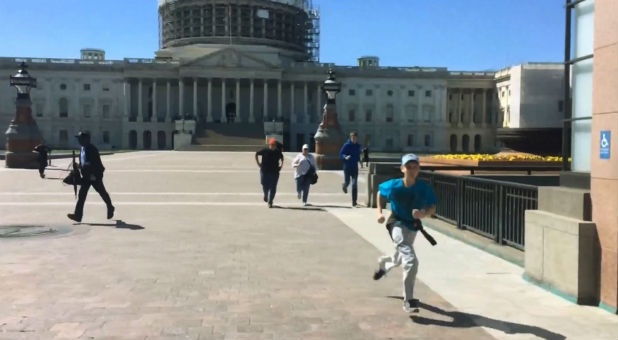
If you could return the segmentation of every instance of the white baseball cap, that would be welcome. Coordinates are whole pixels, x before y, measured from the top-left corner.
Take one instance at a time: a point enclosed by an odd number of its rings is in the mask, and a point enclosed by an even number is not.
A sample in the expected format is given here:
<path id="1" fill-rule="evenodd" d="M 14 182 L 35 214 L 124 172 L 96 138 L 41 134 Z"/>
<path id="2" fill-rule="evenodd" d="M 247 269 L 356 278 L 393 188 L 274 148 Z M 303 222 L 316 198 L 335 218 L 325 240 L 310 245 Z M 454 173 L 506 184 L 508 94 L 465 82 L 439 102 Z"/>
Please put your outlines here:
<path id="1" fill-rule="evenodd" d="M 419 158 L 415 154 L 409 153 L 411 154 L 407 154 L 402 157 L 401 165 L 405 165 L 409 162 L 413 161 L 414 162 L 419 163 Z"/>
<path id="2" fill-rule="evenodd" d="M 303 151 L 305 149 L 310 149 L 309 145 L 308 144 L 304 144 L 302 147 Z"/>

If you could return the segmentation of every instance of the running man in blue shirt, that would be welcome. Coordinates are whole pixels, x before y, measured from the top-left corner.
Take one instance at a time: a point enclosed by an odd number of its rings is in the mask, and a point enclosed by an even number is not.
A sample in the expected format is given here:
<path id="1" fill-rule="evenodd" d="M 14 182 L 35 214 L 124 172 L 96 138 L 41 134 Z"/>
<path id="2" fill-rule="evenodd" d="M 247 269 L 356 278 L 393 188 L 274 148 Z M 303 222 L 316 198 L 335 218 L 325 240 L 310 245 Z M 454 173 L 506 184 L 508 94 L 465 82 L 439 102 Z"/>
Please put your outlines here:
<path id="1" fill-rule="evenodd" d="M 349 136 L 349 140 L 344 144 L 340 150 L 340 157 L 344 163 L 344 182 L 342 186 L 343 193 L 347 193 L 347 189 L 351 180 L 352 190 L 352 206 L 357 207 L 357 190 L 358 168 L 358 164 L 360 161 L 361 146 L 357 142 L 357 132 L 351 132 Z"/>
<path id="2" fill-rule="evenodd" d="M 433 190 L 426 182 L 417 179 L 420 169 L 419 158 L 413 154 L 407 154 L 402 157 L 401 166 L 402 178 L 388 180 L 379 185 L 379 193 L 377 200 L 378 223 L 384 223 L 385 217 L 382 212 L 382 206 L 389 200 L 391 207 L 391 214 L 387 222 L 387 228 L 390 233 L 395 249 L 394 253 L 390 256 L 382 256 L 379 260 L 379 267 L 374 274 L 374 280 L 378 280 L 393 268 L 402 265 L 403 271 L 403 285 L 404 311 L 409 312 L 418 311 L 418 299 L 413 298 L 415 279 L 417 274 L 419 262 L 414 250 L 413 245 L 418 230 L 417 226 L 420 219 L 430 216 L 435 213 L 435 207 L 437 199 Z"/>

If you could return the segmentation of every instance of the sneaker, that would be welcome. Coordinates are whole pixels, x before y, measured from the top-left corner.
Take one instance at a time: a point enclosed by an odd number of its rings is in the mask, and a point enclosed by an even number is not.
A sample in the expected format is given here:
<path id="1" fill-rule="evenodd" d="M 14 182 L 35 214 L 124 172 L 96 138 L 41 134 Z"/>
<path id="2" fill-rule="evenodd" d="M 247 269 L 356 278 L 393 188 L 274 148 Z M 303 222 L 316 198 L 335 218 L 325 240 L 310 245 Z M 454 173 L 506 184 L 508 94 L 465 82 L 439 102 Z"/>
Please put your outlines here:
<path id="1" fill-rule="evenodd" d="M 344 182 L 342 185 L 342 191 L 347 194 L 347 187 Z"/>
<path id="2" fill-rule="evenodd" d="M 299 193 L 301 192 L 297 193 L 297 198 L 300 199 L 301 199 L 301 193 Z"/>
<path id="3" fill-rule="evenodd" d="M 373 280 L 378 280 L 382 278 L 386 273 L 386 271 L 382 269 L 379 269 L 375 271 L 373 275 Z"/>
<path id="4" fill-rule="evenodd" d="M 272 202 L 268 202 L 268 207 L 271 208 L 273 207 L 273 203 Z"/>
<path id="5" fill-rule="evenodd" d="M 41 178 L 45 178 L 45 175 L 41 173 L 40 176 Z"/>
<path id="6" fill-rule="evenodd" d="M 109 219 L 113 218 L 114 213 L 115 209 L 115 208 L 116 207 L 112 206 L 107 209 L 107 219 Z"/>
<path id="7" fill-rule="evenodd" d="M 417 312 L 419 311 L 419 300 L 417 299 L 413 299 L 405 301 L 404 300 L 403 309 L 406 313 Z"/>
<path id="8" fill-rule="evenodd" d="M 263 197 L 263 201 L 265 202 L 269 202 L 268 201 L 267 195 L 264 195 Z"/>
<path id="9" fill-rule="evenodd" d="M 70 214 L 67 214 L 67 217 L 72 220 L 76 222 L 81 222 L 81 217 L 79 217 L 72 213 L 68 213 Z"/>
<path id="10" fill-rule="evenodd" d="M 305 206 L 305 207 L 309 205 L 307 202 L 303 202 L 303 206 Z"/>
<path id="11" fill-rule="evenodd" d="M 358 204 L 355 202 L 353 202 L 352 205 L 352 207 L 358 207 Z"/>

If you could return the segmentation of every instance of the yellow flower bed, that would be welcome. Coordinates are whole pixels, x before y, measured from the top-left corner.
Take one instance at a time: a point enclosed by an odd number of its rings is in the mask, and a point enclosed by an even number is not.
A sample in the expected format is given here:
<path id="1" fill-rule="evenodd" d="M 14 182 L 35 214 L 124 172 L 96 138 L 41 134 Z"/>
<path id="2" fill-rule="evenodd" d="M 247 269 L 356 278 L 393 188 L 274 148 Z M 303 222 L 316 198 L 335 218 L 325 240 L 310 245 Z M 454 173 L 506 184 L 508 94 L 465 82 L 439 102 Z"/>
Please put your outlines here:
<path id="1" fill-rule="evenodd" d="M 502 155 L 478 154 L 442 154 L 440 155 L 434 155 L 431 157 L 435 159 L 458 160 L 465 160 L 488 161 L 531 161 L 554 162 L 562 162 L 562 157 L 558 156 L 542 156 L 526 154 L 506 154 Z M 571 163 L 571 157 L 567 160 Z"/>

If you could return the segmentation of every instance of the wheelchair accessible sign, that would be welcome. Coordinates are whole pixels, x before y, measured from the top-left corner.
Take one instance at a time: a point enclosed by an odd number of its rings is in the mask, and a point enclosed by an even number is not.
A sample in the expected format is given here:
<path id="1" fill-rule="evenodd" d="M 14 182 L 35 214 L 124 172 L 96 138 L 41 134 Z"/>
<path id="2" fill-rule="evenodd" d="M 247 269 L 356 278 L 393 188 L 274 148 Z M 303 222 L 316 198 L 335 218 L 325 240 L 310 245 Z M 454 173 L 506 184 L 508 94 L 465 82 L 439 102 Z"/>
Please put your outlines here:
<path id="1" fill-rule="evenodd" d="M 610 155 L 611 135 L 611 131 L 607 130 L 603 130 L 605 131 L 600 131 L 600 159 L 610 159 Z"/>

